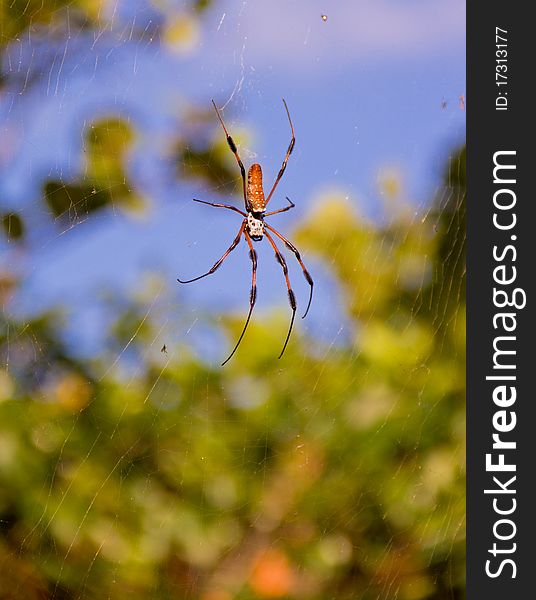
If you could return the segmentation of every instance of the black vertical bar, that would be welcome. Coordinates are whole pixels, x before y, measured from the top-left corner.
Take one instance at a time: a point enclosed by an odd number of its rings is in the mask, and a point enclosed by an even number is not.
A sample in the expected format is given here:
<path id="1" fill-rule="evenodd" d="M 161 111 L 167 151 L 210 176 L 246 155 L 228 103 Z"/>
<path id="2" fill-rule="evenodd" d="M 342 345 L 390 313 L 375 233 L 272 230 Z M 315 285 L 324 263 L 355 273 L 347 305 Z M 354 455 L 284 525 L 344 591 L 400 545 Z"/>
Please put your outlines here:
<path id="1" fill-rule="evenodd" d="M 488 1 L 467 4 L 467 45 L 468 55 L 467 86 L 468 264 L 467 365 L 467 586 L 469 600 L 513 600 L 536 597 L 532 580 L 536 575 L 534 543 L 536 530 L 536 488 L 534 475 L 536 471 L 536 400 L 532 378 L 536 376 L 536 357 L 532 339 L 536 333 L 534 314 L 534 282 L 536 271 L 536 236 L 530 208 L 536 205 L 536 194 L 532 180 L 536 175 L 536 151 L 528 145 L 534 129 L 534 95 L 529 89 L 534 79 L 532 20 L 528 13 L 529 3 Z M 492 395 L 500 385 L 515 388 L 516 400 L 511 406 L 498 406 Z M 514 305 L 500 308 L 501 300 L 494 302 L 494 288 L 506 292 Z M 493 466 L 500 463 L 502 453 L 505 464 L 515 467 L 515 471 L 500 471 L 486 466 L 487 453 Z M 516 448 L 493 448 L 495 432 L 501 441 L 515 442 Z M 509 279 L 516 272 L 515 282 L 499 285 L 494 279 L 494 269 L 502 266 L 506 269 L 495 272 L 498 279 Z M 516 316 L 507 321 L 514 331 L 504 332 L 505 320 L 495 315 L 508 312 Z M 515 165 L 515 169 L 498 169 L 494 180 L 494 157 L 501 164 Z M 509 209 L 498 209 L 494 204 L 494 193 L 498 203 L 506 207 L 509 198 L 516 203 Z M 502 53 L 495 33 L 505 38 L 507 54 Z M 496 355 L 496 347 L 515 351 L 514 355 Z M 501 229 L 494 224 L 494 212 L 499 225 L 515 223 L 510 229 Z M 499 365 L 514 365 L 508 369 L 494 367 L 494 353 Z M 526 306 L 521 308 L 523 293 L 515 289 L 526 292 Z M 497 335 L 515 337 L 497 342 Z M 487 379 L 507 375 L 513 380 Z M 511 431 L 498 432 L 496 426 L 505 428 Z M 497 71 L 507 78 L 497 77 Z"/>

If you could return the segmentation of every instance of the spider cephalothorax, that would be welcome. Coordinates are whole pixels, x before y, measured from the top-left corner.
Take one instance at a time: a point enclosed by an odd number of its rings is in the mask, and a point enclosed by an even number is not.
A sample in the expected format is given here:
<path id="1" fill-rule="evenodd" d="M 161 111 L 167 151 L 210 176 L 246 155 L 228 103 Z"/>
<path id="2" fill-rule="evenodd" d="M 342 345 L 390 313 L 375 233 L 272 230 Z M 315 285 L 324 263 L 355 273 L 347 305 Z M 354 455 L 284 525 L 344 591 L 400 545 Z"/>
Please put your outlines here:
<path id="1" fill-rule="evenodd" d="M 264 213 L 262 212 L 247 212 L 247 231 L 251 237 L 252 241 L 261 241 L 265 232 Z"/>
<path id="2" fill-rule="evenodd" d="M 295 206 L 288 197 L 289 206 L 271 212 L 265 213 L 265 209 L 285 171 L 287 163 L 295 143 L 294 129 L 287 105 L 284 99 L 283 100 L 291 128 L 292 137 L 283 163 L 269 194 L 265 197 L 262 180 L 262 170 L 260 165 L 256 163 L 252 165 L 248 171 L 246 185 L 246 171 L 238 153 L 236 144 L 228 132 L 214 101 L 212 102 L 226 136 L 228 144 L 236 159 L 241 171 L 243 194 L 246 212 L 230 205 L 215 203 L 194 199 L 195 201 L 217 207 L 229 209 L 240 214 L 244 217 L 237 235 L 228 249 L 209 271 L 200 276 L 186 281 L 178 279 L 179 283 L 191 283 L 215 272 L 244 236 L 250 250 L 249 254 L 252 265 L 252 281 L 249 312 L 241 334 L 233 350 L 227 359 L 222 364 L 226 363 L 234 354 L 242 339 L 248 326 L 256 299 L 256 288 L 257 256 L 251 241 L 261 241 L 265 235 L 275 253 L 276 259 L 282 268 L 286 283 L 292 315 L 288 332 L 279 359 L 283 355 L 289 340 L 293 325 L 297 306 L 294 292 L 291 287 L 286 261 L 269 232 L 273 233 L 295 256 L 310 287 L 309 301 L 303 319 L 307 314 L 312 300 L 313 288 L 313 281 L 304 264 L 297 248 L 280 233 L 265 222 L 266 217 L 287 211 Z"/>

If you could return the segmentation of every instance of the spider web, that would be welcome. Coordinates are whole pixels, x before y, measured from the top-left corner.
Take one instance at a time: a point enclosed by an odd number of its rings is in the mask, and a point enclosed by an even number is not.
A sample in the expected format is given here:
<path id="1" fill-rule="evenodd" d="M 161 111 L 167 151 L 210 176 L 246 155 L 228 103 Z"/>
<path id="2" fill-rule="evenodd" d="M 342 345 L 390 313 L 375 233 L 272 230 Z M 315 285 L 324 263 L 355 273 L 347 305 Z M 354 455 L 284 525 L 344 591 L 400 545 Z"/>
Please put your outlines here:
<path id="1" fill-rule="evenodd" d="M 0 357 L 0 598 L 200 598 L 207 600 L 274 598 L 452 599 L 464 597 L 464 316 L 465 297 L 464 4 L 436 0 L 426 7 L 384 0 L 343 7 L 324 2 L 260 3 L 220 1 L 76 2 L 14 3 L 0 30 L 0 210 L 4 227 L 0 273 L 3 318 Z M 235 344 L 247 313 L 251 278 L 247 244 L 242 242 L 215 274 L 187 287 L 175 281 L 204 273 L 230 244 L 241 223 L 235 214 L 191 202 L 192 197 L 240 206 L 240 175 L 209 101 L 214 97 L 246 165 L 261 162 L 268 190 L 278 171 L 290 138 L 282 95 L 289 105 L 298 141 L 269 209 L 282 208 L 287 195 L 297 207 L 268 221 L 296 243 L 316 284 L 310 316 L 297 322 L 285 356 L 277 360 L 291 318 L 283 275 L 266 240 L 259 244 L 258 302 L 241 348 L 225 368 L 218 366 Z M 308 287 L 291 252 L 286 257 L 299 309 L 307 303 Z"/>

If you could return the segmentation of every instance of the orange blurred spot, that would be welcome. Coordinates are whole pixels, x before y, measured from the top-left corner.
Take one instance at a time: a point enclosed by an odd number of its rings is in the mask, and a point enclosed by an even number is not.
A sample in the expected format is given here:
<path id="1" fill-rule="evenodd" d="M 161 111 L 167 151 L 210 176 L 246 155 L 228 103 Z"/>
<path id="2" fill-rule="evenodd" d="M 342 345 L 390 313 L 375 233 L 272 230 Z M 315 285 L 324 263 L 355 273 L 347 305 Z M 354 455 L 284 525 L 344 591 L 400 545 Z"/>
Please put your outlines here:
<path id="1" fill-rule="evenodd" d="M 250 579 L 250 584 L 253 589 L 259 596 L 270 598 L 280 597 L 288 594 L 292 586 L 294 579 L 293 573 L 288 558 L 283 552 L 274 549 L 270 549 L 258 556 L 254 564 L 252 573 Z"/>

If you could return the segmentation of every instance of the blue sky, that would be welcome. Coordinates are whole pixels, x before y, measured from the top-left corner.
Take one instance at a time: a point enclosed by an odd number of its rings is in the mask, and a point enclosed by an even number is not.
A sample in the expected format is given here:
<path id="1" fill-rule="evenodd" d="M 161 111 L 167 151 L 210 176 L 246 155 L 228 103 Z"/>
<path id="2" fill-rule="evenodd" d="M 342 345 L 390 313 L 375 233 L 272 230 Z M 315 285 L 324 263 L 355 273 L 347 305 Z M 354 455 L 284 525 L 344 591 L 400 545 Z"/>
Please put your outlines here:
<path id="1" fill-rule="evenodd" d="M 203 18 L 190 47 L 172 48 L 158 39 L 131 40 L 131 26 L 173 18 L 181 12 L 182 2 L 163 3 L 164 13 L 139 1 L 112 5 L 113 27 L 96 37 L 82 32 L 58 43 L 52 64 L 36 85 L 23 88 L 23 94 L 5 93 L 0 100 L 0 126 L 4 141 L 0 156 L 0 191 L 3 205 L 21 212 L 25 219 L 38 225 L 31 253 L 15 258 L 24 282 L 16 310 L 34 312 L 61 302 L 70 309 L 70 332 L 91 347 L 105 336 L 99 298 L 103 288 L 122 294 L 139 293 L 146 273 L 157 270 L 164 287 L 160 295 L 170 312 L 180 311 L 170 337 L 207 345 L 204 335 L 196 342 L 195 331 L 202 316 L 230 310 L 246 314 L 250 266 L 243 248 L 217 274 L 187 288 L 175 285 L 176 276 L 193 276 L 206 270 L 228 246 L 239 224 L 234 214 L 191 203 L 191 197 L 220 200 L 216 191 L 198 184 L 170 185 L 167 146 L 180 125 L 180 109 L 190 104 L 210 106 L 211 97 L 223 106 L 229 129 L 252 133 L 240 148 L 244 163 L 261 162 L 267 180 L 276 176 L 289 140 L 289 128 L 280 98 L 286 97 L 296 129 L 297 145 L 272 205 L 283 206 L 287 195 L 297 203 L 296 210 L 275 217 L 282 232 L 289 234 L 325 192 L 338 191 L 371 217 L 378 214 L 378 183 L 381 173 L 389 168 L 401 173 L 406 197 L 418 207 L 432 197 L 449 151 L 464 139 L 465 111 L 460 109 L 459 97 L 465 94 L 465 4 L 461 0 L 332 2 L 311 0 L 220 2 Z M 131 180 L 150 206 L 143 220 L 112 210 L 67 230 L 43 226 L 40 190 L 44 179 L 77 177 L 83 170 L 82 142 L 84 126 L 102 115 L 117 113 L 131 120 L 140 134 L 128 165 Z M 345 335 L 345 319 L 327 266 L 306 256 L 319 285 L 309 319 L 299 325 L 330 343 Z M 287 311 L 285 286 L 271 252 L 262 250 L 259 274 L 259 314 L 280 306 Z M 13 49 L 3 70 L 24 74 L 41 41 L 30 36 Z M 293 271 L 299 300 L 306 301 L 307 291 L 298 269 Z M 215 357 L 222 349 L 211 342 Z"/>

